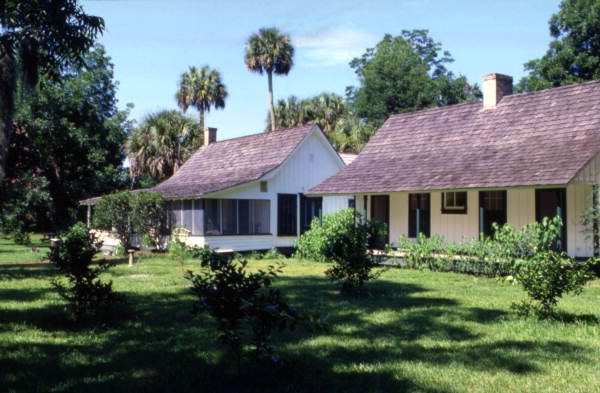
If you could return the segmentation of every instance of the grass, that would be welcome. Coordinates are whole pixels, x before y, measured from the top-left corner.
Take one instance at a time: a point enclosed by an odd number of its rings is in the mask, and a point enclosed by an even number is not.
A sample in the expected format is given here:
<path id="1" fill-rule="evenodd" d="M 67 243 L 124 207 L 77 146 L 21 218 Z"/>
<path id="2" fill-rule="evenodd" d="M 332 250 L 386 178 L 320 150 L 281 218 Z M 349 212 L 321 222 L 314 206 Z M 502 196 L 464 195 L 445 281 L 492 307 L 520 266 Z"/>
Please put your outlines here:
<path id="1" fill-rule="evenodd" d="M 277 285 L 300 310 L 321 312 L 330 327 L 326 332 L 312 333 L 300 330 L 278 336 L 278 351 L 285 364 L 272 374 L 249 364 L 238 377 L 232 361 L 216 344 L 213 324 L 206 316 L 192 317 L 193 300 L 179 264 L 164 258 L 148 257 L 129 269 L 124 259 L 104 277 L 113 280 L 115 289 L 126 297 L 127 303 L 116 310 L 116 319 L 78 328 L 67 321 L 62 302 L 52 289 L 48 278 L 57 275 L 52 265 L 44 264 L 0 264 L 0 385 L 3 392 L 183 392 L 202 391 L 225 392 L 529 392 L 600 392 L 600 280 L 593 281 L 581 296 L 562 299 L 560 307 L 572 314 L 562 322 L 543 322 L 515 317 L 509 310 L 510 303 L 525 296 L 518 287 L 493 280 L 458 274 L 392 269 L 367 286 L 367 294 L 360 296 L 343 295 L 322 275 L 327 265 L 306 261 L 286 260 L 283 274 Z M 263 268 L 275 261 L 251 261 L 252 269 Z M 194 261 L 188 261 L 185 269 L 198 269 Z"/>
<path id="2" fill-rule="evenodd" d="M 0 233 L 0 264 L 5 263 L 28 262 L 38 262 L 46 258 L 46 255 L 49 250 L 49 241 L 42 241 L 42 235 L 36 234 L 31 235 L 31 244 L 26 246 L 17 245 L 9 238 L 7 236 Z"/>

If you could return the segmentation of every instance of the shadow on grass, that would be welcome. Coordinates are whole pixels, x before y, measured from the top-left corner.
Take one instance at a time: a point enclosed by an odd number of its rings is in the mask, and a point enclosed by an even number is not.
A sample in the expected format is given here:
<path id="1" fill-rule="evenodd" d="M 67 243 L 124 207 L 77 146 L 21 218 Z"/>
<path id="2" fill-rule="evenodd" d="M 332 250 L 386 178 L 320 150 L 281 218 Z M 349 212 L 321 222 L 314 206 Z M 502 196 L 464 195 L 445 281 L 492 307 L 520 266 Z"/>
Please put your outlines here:
<path id="1" fill-rule="evenodd" d="M 33 263 L 30 262 L 26 263 L 0 263 L 0 280 L 10 280 L 34 278 L 52 277 L 58 275 L 59 273 L 55 266 L 47 262 L 37 262 Z"/>
<path id="2" fill-rule="evenodd" d="M 3 315 L 3 320 L 32 325 L 58 339 L 45 343 L 36 337 L 0 341 L 0 386 L 17 391 L 96 392 L 190 392 L 197 391 L 254 393 L 259 392 L 387 392 L 416 391 L 430 393 L 447 392 L 443 387 L 425 386 L 403 370 L 402 362 L 422 362 L 434 366 L 460 364 L 470 369 L 521 374 L 540 372 L 536 362 L 557 359 L 576 362 L 589 361 L 584 348 L 565 342 L 510 341 L 480 342 L 480 335 L 453 321 L 468 321 L 481 324 L 493 323 L 505 315 L 503 310 L 461 307 L 455 300 L 429 296 L 427 289 L 419 285 L 381 281 L 368 285 L 368 296 L 343 296 L 325 277 L 283 277 L 277 282 L 293 304 L 306 311 L 317 311 L 328 318 L 330 330 L 318 333 L 296 331 L 280 336 L 281 355 L 286 363 L 276 369 L 246 365 L 239 376 L 232 361 L 217 346 L 213 322 L 208 317 L 191 315 L 194 298 L 186 290 L 145 294 L 125 292 L 127 303 L 114 310 L 118 318 L 80 327 L 57 322 L 67 317 L 61 307 L 53 305 L 41 309 L 15 310 Z M 434 344 L 425 346 L 416 341 L 425 337 Z M 28 299 L 32 300 L 43 293 L 34 291 Z M 17 293 L 7 292 L 8 297 L 24 296 Z"/>

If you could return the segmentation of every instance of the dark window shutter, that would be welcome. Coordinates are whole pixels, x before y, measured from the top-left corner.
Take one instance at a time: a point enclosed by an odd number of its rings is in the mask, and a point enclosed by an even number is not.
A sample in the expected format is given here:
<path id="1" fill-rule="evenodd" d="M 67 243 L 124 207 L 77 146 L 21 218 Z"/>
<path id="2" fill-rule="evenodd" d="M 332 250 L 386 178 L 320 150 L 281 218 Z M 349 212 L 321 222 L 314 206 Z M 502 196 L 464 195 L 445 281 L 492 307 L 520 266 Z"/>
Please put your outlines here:
<path id="1" fill-rule="evenodd" d="M 278 194 L 278 236 L 297 236 L 297 198 L 296 194 Z"/>

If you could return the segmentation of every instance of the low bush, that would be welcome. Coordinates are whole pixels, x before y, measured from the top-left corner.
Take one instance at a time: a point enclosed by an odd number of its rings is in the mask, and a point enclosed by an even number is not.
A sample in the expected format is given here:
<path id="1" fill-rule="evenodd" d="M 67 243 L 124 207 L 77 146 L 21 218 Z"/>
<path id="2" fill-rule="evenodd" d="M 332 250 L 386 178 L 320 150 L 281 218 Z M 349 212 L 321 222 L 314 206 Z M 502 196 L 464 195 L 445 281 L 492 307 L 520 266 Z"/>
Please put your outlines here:
<path id="1" fill-rule="evenodd" d="M 158 249 L 162 246 L 161 240 L 165 225 L 166 209 L 166 200 L 161 194 L 149 192 L 140 192 L 136 193 L 126 192 L 121 192 L 102 197 L 100 201 L 94 206 L 93 223 L 95 228 L 110 231 L 114 231 L 122 246 L 126 249 L 131 248 L 132 236 L 135 232 L 143 239 L 145 244 Z"/>
<path id="2" fill-rule="evenodd" d="M 272 248 L 268 250 L 262 255 L 263 260 L 264 259 L 284 259 L 286 258 L 285 255 L 280 252 L 276 248 Z"/>
<path id="3" fill-rule="evenodd" d="M 330 215 L 325 215 L 320 219 L 313 219 L 310 229 L 300 236 L 296 244 L 296 256 L 302 258 L 324 262 L 331 261 L 332 254 L 331 249 L 333 245 L 341 243 L 354 229 L 358 223 L 362 223 L 363 227 L 367 232 L 367 244 L 369 249 L 375 248 L 376 241 L 378 236 L 387 233 L 386 225 L 373 220 L 370 221 L 363 219 L 361 215 L 353 209 L 349 208 Z"/>
<path id="4" fill-rule="evenodd" d="M 62 236 L 56 252 L 49 254 L 49 258 L 66 277 L 67 283 L 59 279 L 53 280 L 53 285 L 57 290 L 61 297 L 67 301 L 73 318 L 78 322 L 88 317 L 94 316 L 107 310 L 118 299 L 112 288 L 112 281 L 102 282 L 99 278 L 100 274 L 109 269 L 112 265 L 105 260 L 100 260 L 94 268 L 92 262 L 94 256 L 101 245 L 89 231 L 84 223 L 79 222 L 72 226 L 68 232 Z"/>
<path id="5" fill-rule="evenodd" d="M 558 300 L 565 294 L 569 293 L 580 294 L 588 280 L 593 279 L 594 275 L 590 268 L 592 261 L 576 265 L 573 259 L 565 254 L 550 250 L 545 250 L 517 263 L 516 280 L 527 293 L 530 299 L 520 303 L 513 303 L 513 309 L 522 314 L 530 315 L 531 314 L 543 319 L 555 316 L 555 310 Z"/>
<path id="6" fill-rule="evenodd" d="M 15 244 L 20 245 L 27 246 L 31 244 L 31 240 L 30 235 L 28 232 L 17 229 L 10 234 Z"/>
<path id="7" fill-rule="evenodd" d="M 310 230 L 306 232 L 301 236 L 296 245 L 298 255 L 304 258 L 309 258 L 319 261 L 334 262 L 333 266 L 326 271 L 326 275 L 333 281 L 341 281 L 343 290 L 352 290 L 362 287 L 364 282 L 378 277 L 382 271 L 372 272 L 377 265 L 376 258 L 371 255 L 369 251 L 373 249 L 379 235 L 386 233 L 385 225 L 378 222 L 364 219 L 353 209 L 347 209 L 334 214 L 325 216 L 320 220 L 313 220 Z"/>
<path id="8" fill-rule="evenodd" d="M 272 341 L 274 333 L 294 328 L 303 318 L 296 309 L 288 304 L 280 290 L 273 288 L 272 284 L 280 270 L 272 266 L 267 269 L 252 273 L 247 272 L 247 261 L 243 259 L 230 259 L 208 248 L 196 249 L 196 255 L 200 261 L 202 271 L 199 275 L 188 271 L 185 277 L 192 282 L 192 290 L 198 298 L 195 307 L 196 312 L 207 312 L 216 320 L 219 340 L 230 349 L 237 359 L 239 364 L 244 354 L 244 348 L 248 346 L 252 348 L 250 354 L 253 359 L 270 359 L 275 362 L 279 360 L 274 356 L 275 346 Z"/>
<path id="9" fill-rule="evenodd" d="M 480 239 L 465 239 L 458 244 L 448 243 L 438 234 L 428 238 L 420 234 L 416 241 L 402 236 L 398 241 L 398 248 L 406 253 L 405 262 L 407 267 L 412 268 L 475 274 L 493 277 L 515 274 L 517 262 L 534 256 L 539 252 L 551 249 L 559 236 L 562 222 L 559 216 L 552 219 L 545 218 L 540 222 L 529 223 L 520 230 L 507 224 L 500 226 L 494 225 L 494 236 Z"/>

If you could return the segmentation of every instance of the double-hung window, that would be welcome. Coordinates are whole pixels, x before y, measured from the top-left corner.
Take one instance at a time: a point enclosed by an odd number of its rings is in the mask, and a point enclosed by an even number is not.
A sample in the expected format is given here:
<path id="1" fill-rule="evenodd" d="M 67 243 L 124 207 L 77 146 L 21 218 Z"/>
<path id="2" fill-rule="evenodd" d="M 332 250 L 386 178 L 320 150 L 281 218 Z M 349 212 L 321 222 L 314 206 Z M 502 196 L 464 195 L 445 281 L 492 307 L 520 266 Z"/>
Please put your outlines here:
<path id="1" fill-rule="evenodd" d="M 442 192 L 442 213 L 447 214 L 467 214 L 467 192 L 463 191 L 452 191 L 450 192 Z"/>

